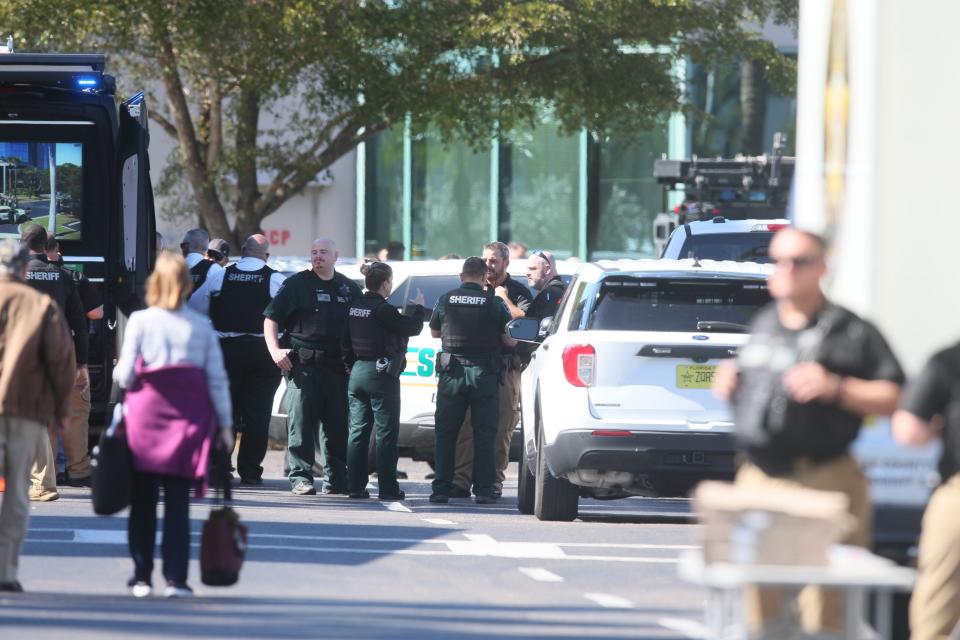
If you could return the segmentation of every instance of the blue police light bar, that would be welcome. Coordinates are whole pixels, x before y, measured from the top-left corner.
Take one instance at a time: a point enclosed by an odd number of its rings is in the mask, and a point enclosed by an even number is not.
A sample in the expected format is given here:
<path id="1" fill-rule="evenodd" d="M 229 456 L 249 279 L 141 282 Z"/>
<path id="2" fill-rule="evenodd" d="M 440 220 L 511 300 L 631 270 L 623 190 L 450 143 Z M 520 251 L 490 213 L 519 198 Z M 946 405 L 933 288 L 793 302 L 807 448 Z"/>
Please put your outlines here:
<path id="1" fill-rule="evenodd" d="M 98 82 L 97 78 L 91 77 L 78 77 L 76 80 L 76 84 L 80 87 L 88 88 L 97 86 Z"/>

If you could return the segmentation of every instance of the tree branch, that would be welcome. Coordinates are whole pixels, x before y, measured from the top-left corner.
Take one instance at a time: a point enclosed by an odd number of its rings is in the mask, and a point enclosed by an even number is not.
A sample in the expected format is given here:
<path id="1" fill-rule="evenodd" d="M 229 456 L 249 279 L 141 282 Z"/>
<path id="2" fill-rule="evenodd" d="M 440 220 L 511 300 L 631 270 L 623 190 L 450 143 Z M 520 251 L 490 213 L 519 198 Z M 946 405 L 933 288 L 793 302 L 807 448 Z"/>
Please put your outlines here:
<path id="1" fill-rule="evenodd" d="M 178 139 L 178 133 L 176 127 L 164 116 L 155 110 L 149 110 L 148 114 L 151 119 L 158 124 L 165 133 L 174 139 Z"/>
<path id="2" fill-rule="evenodd" d="M 259 220 L 274 212 L 287 200 L 300 191 L 319 173 L 328 168 L 336 161 L 360 144 L 369 140 L 392 125 L 391 121 L 385 120 L 379 123 L 366 127 L 358 136 L 359 124 L 351 123 L 344 127 L 325 149 L 311 161 L 305 158 L 306 153 L 299 156 L 303 161 L 300 167 L 288 178 L 284 179 L 279 175 L 256 203 L 255 211 Z"/>
<path id="3" fill-rule="evenodd" d="M 210 131 L 207 149 L 206 165 L 208 173 L 213 174 L 219 162 L 223 146 L 223 98 L 219 80 L 211 79 L 210 95 L 211 107 L 209 127 Z"/>
<path id="4" fill-rule="evenodd" d="M 165 16 L 150 12 L 149 17 L 151 38 L 155 47 L 156 58 L 159 64 L 162 79 L 174 120 L 180 152 L 184 168 L 197 201 L 199 216 L 212 234 L 227 238 L 232 237 L 224 209 L 202 158 L 192 119 L 178 68 L 178 63 Z"/>

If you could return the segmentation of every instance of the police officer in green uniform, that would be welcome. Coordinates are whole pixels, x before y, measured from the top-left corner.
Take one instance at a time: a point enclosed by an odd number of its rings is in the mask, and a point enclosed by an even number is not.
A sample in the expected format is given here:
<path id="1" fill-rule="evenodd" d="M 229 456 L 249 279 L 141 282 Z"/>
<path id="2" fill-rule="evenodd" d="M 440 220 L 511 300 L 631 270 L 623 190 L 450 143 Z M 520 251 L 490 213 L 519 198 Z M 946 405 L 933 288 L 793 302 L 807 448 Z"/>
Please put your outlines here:
<path id="1" fill-rule="evenodd" d="M 400 386 L 399 377 L 405 366 L 408 339 L 422 332 L 424 315 L 423 294 L 419 291 L 411 302 L 416 306 L 410 316 L 402 315 L 387 299 L 393 290 L 393 269 L 384 262 L 374 262 L 361 267 L 367 289 L 362 298 L 351 305 L 348 319 L 341 343 L 344 363 L 350 371 L 348 390 L 350 425 L 348 445 L 348 481 L 349 497 L 358 499 L 369 498 L 371 494 L 365 489 L 368 479 L 368 448 L 371 432 L 376 426 L 376 450 L 379 496 L 380 500 L 403 500 L 406 496 L 397 483 L 396 470 L 398 456 L 397 441 L 399 432 Z"/>
<path id="2" fill-rule="evenodd" d="M 491 504 L 497 501 L 494 491 L 495 469 L 494 453 L 499 414 L 501 346 L 514 346 L 516 342 L 504 334 L 504 330 L 511 316 L 502 300 L 483 289 L 487 266 L 480 257 L 469 257 L 465 261 L 460 275 L 462 286 L 440 296 L 430 321 L 431 335 L 442 340 L 442 352 L 436 357 L 439 376 L 435 416 L 435 474 L 430 502 L 447 503 L 453 486 L 453 477 L 457 437 L 468 408 L 471 412 L 474 435 L 474 459 L 473 474 L 475 499 L 478 504 Z"/>
<path id="3" fill-rule="evenodd" d="M 334 270 L 338 254 L 335 243 L 326 237 L 314 241 L 311 251 L 312 268 L 289 277 L 264 312 L 264 337 L 273 360 L 284 373 L 287 383 L 286 407 L 288 414 L 288 475 L 294 495 L 312 495 L 316 493 L 312 471 L 318 439 L 325 462 L 324 494 L 347 494 L 347 375 L 341 356 L 340 344 L 350 305 L 363 296 L 358 284 Z M 281 348 L 278 338 L 281 328 L 290 338 L 292 349 Z"/>

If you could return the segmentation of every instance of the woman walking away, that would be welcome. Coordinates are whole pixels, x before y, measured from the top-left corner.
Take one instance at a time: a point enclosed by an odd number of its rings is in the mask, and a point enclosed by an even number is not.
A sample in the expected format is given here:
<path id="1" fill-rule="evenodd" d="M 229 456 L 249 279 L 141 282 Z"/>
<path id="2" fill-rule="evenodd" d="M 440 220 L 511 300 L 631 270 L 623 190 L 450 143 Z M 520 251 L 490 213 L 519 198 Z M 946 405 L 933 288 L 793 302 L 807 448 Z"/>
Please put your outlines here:
<path id="1" fill-rule="evenodd" d="M 188 597 L 193 594 L 187 582 L 190 543 L 189 504 L 191 487 L 199 498 L 205 492 L 208 461 L 213 444 L 232 450 L 232 417 L 228 384 L 218 338 L 207 318 L 183 305 L 193 286 L 183 257 L 162 252 L 147 283 L 147 309 L 133 313 L 127 323 L 121 355 L 114 371 L 114 380 L 126 390 L 125 404 L 127 437 L 134 467 L 128 528 L 128 545 L 136 569 L 129 585 L 135 598 L 151 595 L 157 504 L 161 485 L 165 496 L 162 553 L 166 597 Z"/>
<path id="2" fill-rule="evenodd" d="M 399 487 L 396 475 L 400 403 L 400 373 L 404 370 L 408 338 L 417 335 L 423 330 L 424 296 L 420 290 L 411 302 L 416 306 L 412 316 L 403 315 L 385 299 L 393 292 L 392 268 L 386 263 L 374 262 L 361 266 L 361 272 L 365 277 L 366 292 L 362 298 L 351 305 L 341 344 L 344 362 L 350 371 L 348 390 L 350 425 L 347 456 L 349 497 L 357 499 L 368 498 L 368 448 L 371 432 L 376 426 L 376 450 L 379 496 L 380 500 L 404 500 L 405 494 Z"/>

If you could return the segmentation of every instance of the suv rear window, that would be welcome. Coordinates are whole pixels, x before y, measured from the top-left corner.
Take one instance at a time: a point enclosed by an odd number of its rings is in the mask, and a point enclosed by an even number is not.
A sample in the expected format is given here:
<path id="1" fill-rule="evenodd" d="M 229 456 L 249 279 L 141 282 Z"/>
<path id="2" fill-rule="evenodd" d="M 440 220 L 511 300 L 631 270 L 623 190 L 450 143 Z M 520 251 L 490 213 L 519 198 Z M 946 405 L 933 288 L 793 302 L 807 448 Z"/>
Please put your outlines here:
<path id="1" fill-rule="evenodd" d="M 610 277 L 602 282 L 586 327 L 595 330 L 672 331 L 697 331 L 698 322 L 707 321 L 733 323 L 739 325 L 747 325 L 756 311 L 770 300 L 765 284 L 758 281 L 685 279 L 646 279 L 627 277 Z"/>
<path id="2" fill-rule="evenodd" d="M 460 286 L 460 277 L 456 274 L 448 275 L 430 275 L 410 276 L 398 287 L 391 293 L 388 302 L 402 310 L 407 303 L 416 295 L 417 289 L 421 290 L 425 298 L 424 306 L 427 311 L 428 320 L 440 295 Z"/>
<path id="3" fill-rule="evenodd" d="M 694 257 L 698 259 L 744 261 L 752 261 L 764 263 L 770 262 L 768 250 L 773 234 L 767 231 L 755 231 L 742 233 L 722 233 L 689 236 L 682 246 L 678 258 L 683 259 Z"/>

